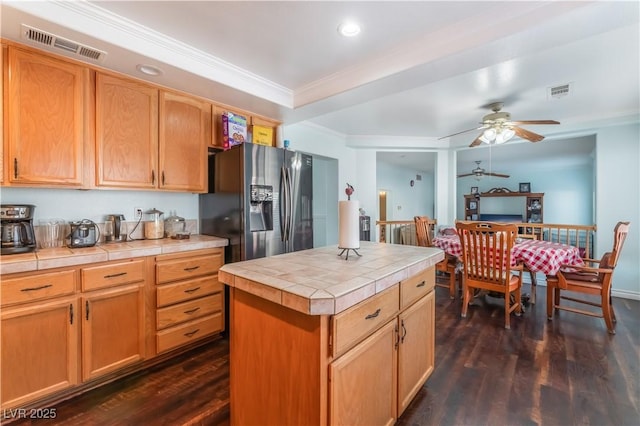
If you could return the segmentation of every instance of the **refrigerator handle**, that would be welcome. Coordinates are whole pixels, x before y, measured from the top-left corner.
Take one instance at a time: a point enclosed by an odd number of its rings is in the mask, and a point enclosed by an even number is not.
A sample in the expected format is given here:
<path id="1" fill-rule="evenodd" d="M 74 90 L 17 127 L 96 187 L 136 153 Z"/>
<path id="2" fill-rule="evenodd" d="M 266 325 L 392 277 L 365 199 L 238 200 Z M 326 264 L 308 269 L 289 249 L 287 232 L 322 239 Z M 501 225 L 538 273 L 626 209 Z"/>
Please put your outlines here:
<path id="1" fill-rule="evenodd" d="M 286 168 L 281 166 L 280 183 L 279 211 L 280 226 L 281 236 L 281 241 L 286 241 L 286 228 L 287 224 L 286 220 L 287 198 L 287 189 L 288 187 L 286 181 Z"/>
<path id="2" fill-rule="evenodd" d="M 287 208 L 286 219 L 287 223 L 286 230 L 286 238 L 288 242 L 291 237 L 292 224 L 293 220 L 292 213 L 293 209 L 292 205 L 293 203 L 292 198 L 293 194 L 292 189 L 292 182 L 290 170 L 291 169 L 287 168 L 286 173 L 287 178 L 286 180 L 288 188 L 287 195 Z"/>

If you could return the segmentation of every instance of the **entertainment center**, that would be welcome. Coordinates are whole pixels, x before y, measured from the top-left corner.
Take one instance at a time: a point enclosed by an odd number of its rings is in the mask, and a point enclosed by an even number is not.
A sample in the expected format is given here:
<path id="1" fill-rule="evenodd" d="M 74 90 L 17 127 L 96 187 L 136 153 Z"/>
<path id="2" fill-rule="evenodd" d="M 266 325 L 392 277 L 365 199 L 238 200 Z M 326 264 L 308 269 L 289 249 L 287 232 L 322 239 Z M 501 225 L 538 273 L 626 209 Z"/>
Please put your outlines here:
<path id="1" fill-rule="evenodd" d="M 499 222 L 534 223 L 543 223 L 543 203 L 544 193 L 520 192 L 515 192 L 511 191 L 506 188 L 494 188 L 486 192 L 464 195 L 465 199 L 465 220 L 482 220 Z M 525 200 L 525 215 L 504 213 L 496 214 L 483 214 L 480 209 L 482 197 L 523 197 Z"/>

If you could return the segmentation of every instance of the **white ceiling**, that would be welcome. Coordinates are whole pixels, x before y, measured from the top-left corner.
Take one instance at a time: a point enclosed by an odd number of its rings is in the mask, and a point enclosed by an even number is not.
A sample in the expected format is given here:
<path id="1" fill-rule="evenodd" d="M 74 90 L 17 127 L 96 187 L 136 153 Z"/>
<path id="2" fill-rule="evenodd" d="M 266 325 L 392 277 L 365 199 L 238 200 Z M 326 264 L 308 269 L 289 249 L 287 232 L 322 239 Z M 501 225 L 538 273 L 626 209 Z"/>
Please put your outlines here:
<path id="1" fill-rule="evenodd" d="M 287 124 L 306 120 L 350 137 L 385 136 L 433 139 L 476 127 L 492 101 L 502 101 L 514 120 L 556 119 L 560 126 L 525 126 L 549 138 L 536 144 L 512 142 L 492 149 L 492 161 L 499 161 L 500 153 L 518 149 L 536 150 L 526 154 L 548 159 L 589 155 L 580 137 L 559 145 L 556 141 L 583 134 L 600 125 L 639 121 L 640 111 L 640 2 L 556 2 L 411 1 L 365 2 L 337 1 L 255 1 L 118 1 L 30 2 L 5 0 L 0 7 L 2 37 L 30 44 L 21 37 L 21 23 L 107 52 L 105 60 L 97 65 L 283 120 Z M 363 32 L 356 38 L 342 38 L 335 29 L 346 18 L 360 22 Z M 472 166 L 481 149 L 459 151 L 461 171 Z M 139 63 L 155 65 L 165 71 L 160 77 L 143 76 L 135 70 Z M 549 98 L 547 88 L 568 83 L 572 86 L 570 95 L 557 99 Z M 420 152 L 404 156 L 406 167 L 431 161 L 428 153 Z M 451 146 L 464 148 L 478 135 L 474 131 L 450 139 Z M 503 154 L 513 162 L 513 154 Z"/>

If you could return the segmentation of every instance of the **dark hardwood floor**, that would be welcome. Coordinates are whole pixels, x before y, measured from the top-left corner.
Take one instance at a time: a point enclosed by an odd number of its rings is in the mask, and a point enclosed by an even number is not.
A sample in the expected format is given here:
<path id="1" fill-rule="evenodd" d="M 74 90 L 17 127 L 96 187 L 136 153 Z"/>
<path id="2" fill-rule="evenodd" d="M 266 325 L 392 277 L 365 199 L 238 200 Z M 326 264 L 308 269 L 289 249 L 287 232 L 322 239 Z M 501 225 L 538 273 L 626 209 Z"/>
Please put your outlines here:
<path id="1" fill-rule="evenodd" d="M 512 318 L 511 330 L 504 330 L 503 310 L 499 300 L 488 298 L 476 299 L 467 318 L 460 318 L 460 299 L 450 300 L 445 288 L 436 288 L 436 366 L 434 372 L 397 424 L 406 425 L 640 425 L 640 302 L 615 298 L 614 303 L 618 319 L 616 335 L 608 335 L 602 319 L 561 312 L 549 323 L 545 317 L 545 287 L 539 287 L 537 305 L 529 307 L 520 318 Z M 120 380 L 55 406 L 56 418 L 47 420 L 21 420 L 10 424 L 20 425 L 227 425 L 229 421 L 229 377 L 228 340 L 220 339 L 163 364 Z"/>

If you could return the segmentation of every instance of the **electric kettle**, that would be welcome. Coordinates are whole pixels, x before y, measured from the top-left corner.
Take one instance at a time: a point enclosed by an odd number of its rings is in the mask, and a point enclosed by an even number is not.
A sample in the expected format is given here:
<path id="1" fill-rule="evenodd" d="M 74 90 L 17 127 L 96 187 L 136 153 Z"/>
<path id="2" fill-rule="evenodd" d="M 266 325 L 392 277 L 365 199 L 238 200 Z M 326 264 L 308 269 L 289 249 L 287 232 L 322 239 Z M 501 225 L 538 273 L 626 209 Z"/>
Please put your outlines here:
<path id="1" fill-rule="evenodd" d="M 127 229 L 125 220 L 125 216 L 121 214 L 111 214 L 106 216 L 105 220 L 104 229 L 104 241 L 108 243 L 111 242 L 123 242 L 127 240 Z"/>

